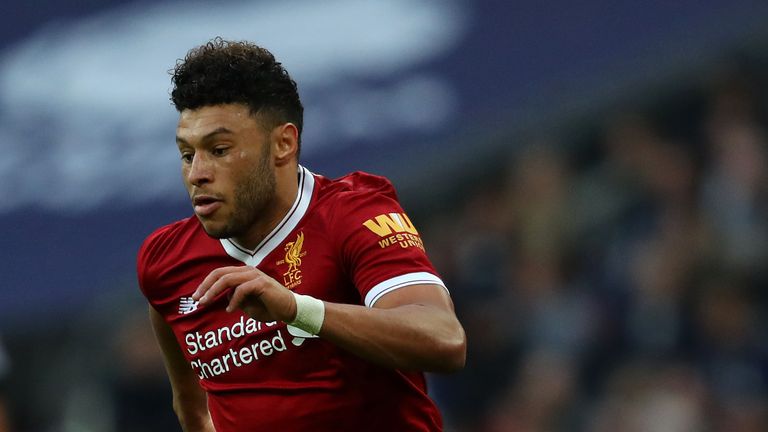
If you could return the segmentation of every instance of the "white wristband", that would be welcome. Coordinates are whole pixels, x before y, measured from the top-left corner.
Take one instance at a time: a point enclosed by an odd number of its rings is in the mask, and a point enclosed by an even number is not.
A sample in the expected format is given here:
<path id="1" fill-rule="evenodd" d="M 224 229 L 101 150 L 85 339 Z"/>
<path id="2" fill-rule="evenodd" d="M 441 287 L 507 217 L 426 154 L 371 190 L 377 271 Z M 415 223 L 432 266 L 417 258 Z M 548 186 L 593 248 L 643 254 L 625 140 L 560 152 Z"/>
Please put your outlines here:
<path id="1" fill-rule="evenodd" d="M 295 298 L 297 311 L 295 319 L 287 324 L 305 331 L 313 335 L 318 334 L 322 326 L 324 319 L 325 310 L 323 301 L 307 295 L 303 295 L 292 292 Z"/>

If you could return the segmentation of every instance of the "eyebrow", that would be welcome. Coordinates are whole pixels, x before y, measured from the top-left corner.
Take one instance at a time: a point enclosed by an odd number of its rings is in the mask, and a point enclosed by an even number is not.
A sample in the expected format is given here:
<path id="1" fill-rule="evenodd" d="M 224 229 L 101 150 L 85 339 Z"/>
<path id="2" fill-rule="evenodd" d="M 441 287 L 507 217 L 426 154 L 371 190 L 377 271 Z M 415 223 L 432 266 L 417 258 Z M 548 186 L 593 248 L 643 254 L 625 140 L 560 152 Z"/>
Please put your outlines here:
<path id="1" fill-rule="evenodd" d="M 220 127 L 202 137 L 200 141 L 204 142 L 209 140 L 213 137 L 220 134 L 232 134 L 235 132 L 225 127 Z M 177 143 L 182 144 L 189 145 L 188 141 L 181 137 L 177 135 L 176 140 Z"/>

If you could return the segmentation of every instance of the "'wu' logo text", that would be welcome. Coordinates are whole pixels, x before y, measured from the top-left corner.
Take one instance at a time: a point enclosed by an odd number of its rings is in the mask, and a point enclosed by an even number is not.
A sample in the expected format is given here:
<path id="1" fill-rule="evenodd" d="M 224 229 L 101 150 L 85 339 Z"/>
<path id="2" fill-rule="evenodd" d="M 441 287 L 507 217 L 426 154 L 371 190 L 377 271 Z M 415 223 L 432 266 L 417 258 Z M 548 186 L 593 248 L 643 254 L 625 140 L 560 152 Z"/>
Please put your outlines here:
<path id="1" fill-rule="evenodd" d="M 424 250 L 423 243 L 416 228 L 405 213 L 390 213 L 376 216 L 375 218 L 366 220 L 363 225 L 382 239 L 378 242 L 381 248 L 397 245 L 403 248 L 413 247 L 417 247 Z"/>

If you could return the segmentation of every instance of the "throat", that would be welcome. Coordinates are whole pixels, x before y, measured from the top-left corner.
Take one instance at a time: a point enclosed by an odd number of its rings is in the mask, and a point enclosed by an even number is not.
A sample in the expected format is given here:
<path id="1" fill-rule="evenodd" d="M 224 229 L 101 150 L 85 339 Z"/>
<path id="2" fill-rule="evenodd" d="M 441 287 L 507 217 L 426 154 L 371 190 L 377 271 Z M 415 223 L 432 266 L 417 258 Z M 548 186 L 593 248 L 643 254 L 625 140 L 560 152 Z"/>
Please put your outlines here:
<path id="1" fill-rule="evenodd" d="M 255 251 L 276 234 L 281 228 L 290 215 L 294 206 L 294 201 L 295 197 L 291 197 L 290 201 L 280 199 L 276 196 L 268 205 L 264 206 L 262 210 L 258 212 L 259 216 L 250 224 L 246 231 L 231 237 L 232 240 L 240 246 L 251 251 Z"/>

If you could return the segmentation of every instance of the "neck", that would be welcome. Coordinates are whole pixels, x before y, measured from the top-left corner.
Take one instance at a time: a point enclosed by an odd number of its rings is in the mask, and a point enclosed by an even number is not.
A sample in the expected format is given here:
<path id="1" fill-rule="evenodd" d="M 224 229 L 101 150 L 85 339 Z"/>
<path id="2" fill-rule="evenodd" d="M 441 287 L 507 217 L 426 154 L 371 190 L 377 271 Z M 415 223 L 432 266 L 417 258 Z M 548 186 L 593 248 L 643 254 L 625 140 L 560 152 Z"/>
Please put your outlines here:
<path id="1" fill-rule="evenodd" d="M 287 164 L 287 165 L 275 168 L 275 194 L 271 202 L 266 206 L 262 215 L 251 227 L 245 235 L 239 236 L 233 238 L 238 244 L 247 249 L 254 250 L 273 229 L 278 225 L 291 209 L 298 195 L 298 168 L 296 164 Z"/>

